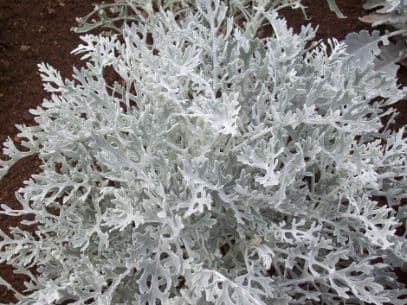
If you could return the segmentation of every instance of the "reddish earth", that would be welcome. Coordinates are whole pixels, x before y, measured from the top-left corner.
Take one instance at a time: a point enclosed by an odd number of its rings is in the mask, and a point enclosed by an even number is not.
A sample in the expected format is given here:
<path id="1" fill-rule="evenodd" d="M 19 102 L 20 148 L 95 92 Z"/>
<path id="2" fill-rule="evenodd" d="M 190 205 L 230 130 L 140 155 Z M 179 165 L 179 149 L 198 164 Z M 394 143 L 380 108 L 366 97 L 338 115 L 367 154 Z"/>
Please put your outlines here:
<path id="1" fill-rule="evenodd" d="M 80 65 L 80 59 L 69 52 L 79 44 L 79 37 L 70 31 L 71 27 L 76 25 L 74 17 L 83 16 L 92 9 L 92 4 L 97 0 L 0 0 L 0 144 L 4 141 L 6 137 L 12 137 L 17 143 L 15 124 L 33 124 L 33 119 L 28 109 L 38 106 L 46 95 L 43 90 L 37 69 L 37 64 L 44 61 L 53 65 L 67 78 L 71 75 L 73 65 Z M 313 25 L 319 24 L 318 38 L 325 39 L 329 37 L 334 37 L 341 39 L 349 32 L 370 28 L 357 19 L 367 13 L 361 9 L 361 0 L 340 0 L 336 1 L 348 19 L 338 19 L 334 14 L 330 12 L 325 1 L 313 1 L 309 0 L 303 2 L 309 7 L 308 14 Z M 31 174 L 38 170 L 40 162 L 37 158 L 26 158 L 13 167 L 9 174 L 0 183 L 0 202 L 15 207 L 19 206 L 13 194 Z M 11 268 L 3 264 L 0 268 L 0 276 L 8 279 L 11 284 L 18 289 L 23 289 L 23 278 L 13 274 Z M 289 19 L 289 23 L 297 30 L 304 21 L 303 15 L 299 12 L 285 11 L 284 15 Z M 399 103 L 398 108 L 401 114 L 394 127 L 398 128 L 407 124 L 407 102 L 403 106 Z M 0 216 L 0 229 L 7 231 L 10 226 L 15 226 L 19 219 Z M 0 303 L 8 303 L 14 300 L 11 292 L 0 286 Z M 400 72 L 400 83 L 407 84 L 407 68 L 402 68 Z"/>
<path id="2" fill-rule="evenodd" d="M 0 144 L 4 141 L 6 137 L 11 137 L 17 141 L 15 124 L 33 124 L 33 117 L 27 110 L 38 106 L 46 95 L 43 90 L 36 64 L 43 62 L 49 63 L 61 71 L 62 75 L 69 77 L 72 73 L 72 66 L 80 64 L 79 58 L 69 54 L 80 41 L 77 35 L 71 32 L 70 28 L 76 25 L 75 17 L 84 15 L 91 11 L 94 0 L 0 0 Z M 18 163 L 0 183 L 0 202 L 15 207 L 19 207 L 14 195 L 17 189 L 22 186 L 22 182 L 27 179 L 38 168 L 39 160 L 35 158 L 28 158 Z M 3 264 L 0 268 L 0 276 L 8 279 L 11 284 L 18 289 L 23 289 L 23 277 L 14 275 L 9 267 Z M 0 215 L 0 229 L 7 231 L 10 226 L 14 226 L 20 220 Z M 0 286 L 0 303 L 10 303 L 13 299 L 11 292 Z"/>

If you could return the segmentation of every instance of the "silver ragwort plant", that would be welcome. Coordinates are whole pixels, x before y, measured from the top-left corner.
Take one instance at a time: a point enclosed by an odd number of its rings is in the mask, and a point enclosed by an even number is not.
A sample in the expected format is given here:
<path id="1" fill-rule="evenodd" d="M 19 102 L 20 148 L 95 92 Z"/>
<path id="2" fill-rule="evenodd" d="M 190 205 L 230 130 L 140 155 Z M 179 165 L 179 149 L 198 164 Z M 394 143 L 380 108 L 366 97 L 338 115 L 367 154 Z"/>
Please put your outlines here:
<path id="1" fill-rule="evenodd" d="M 4 176 L 14 163 L 28 155 L 37 154 L 42 161 L 41 172 L 33 177 L 16 193 L 22 209 L 14 210 L 3 204 L 1 213 L 11 216 L 32 215 L 33 219 L 22 224 L 37 224 L 33 235 L 17 227 L 0 233 L 0 262 L 6 262 L 27 277 L 26 293 L 20 293 L 2 278 L 0 283 L 15 291 L 19 305 L 82 304 L 202 305 L 385 304 L 404 304 L 405 287 L 396 280 L 395 270 L 406 264 L 406 238 L 394 233 L 405 219 L 405 209 L 395 210 L 406 195 L 406 165 L 407 143 L 404 128 L 394 132 L 388 128 L 397 113 L 391 106 L 405 97 L 406 92 L 390 74 L 374 69 L 374 56 L 362 59 L 342 41 L 314 42 L 315 30 L 309 25 L 294 34 L 275 8 L 267 8 L 258 3 L 245 5 L 242 18 L 221 0 L 198 0 L 191 9 L 183 8 L 182 14 L 173 10 L 157 10 L 151 18 L 124 26 L 121 33 L 108 36 L 87 34 L 74 53 L 81 54 L 87 66 L 74 70 L 73 80 L 63 79 L 57 70 L 46 64 L 39 65 L 45 90 L 52 95 L 33 111 L 38 126 L 19 126 L 22 149 L 18 149 L 9 138 L 4 144 L 4 152 L 10 159 L 1 161 L 0 176 Z M 257 33 L 264 25 L 272 28 L 272 37 L 262 37 Z M 106 74 L 113 75 L 116 81 L 108 81 Z"/>

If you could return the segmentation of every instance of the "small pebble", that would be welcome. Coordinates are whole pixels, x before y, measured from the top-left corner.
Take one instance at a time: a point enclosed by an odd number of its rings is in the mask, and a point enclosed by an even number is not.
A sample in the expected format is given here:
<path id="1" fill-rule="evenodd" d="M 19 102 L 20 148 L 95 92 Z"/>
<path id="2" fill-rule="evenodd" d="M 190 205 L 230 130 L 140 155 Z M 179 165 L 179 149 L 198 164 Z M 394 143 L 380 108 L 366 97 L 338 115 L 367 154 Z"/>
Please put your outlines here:
<path id="1" fill-rule="evenodd" d="M 56 10 L 52 8 L 48 8 L 48 10 L 47 10 L 49 15 L 51 16 L 55 16 L 56 14 Z"/>
<path id="2" fill-rule="evenodd" d="M 26 45 L 21 45 L 20 48 L 21 53 L 22 52 L 26 52 L 30 50 L 32 48 L 30 46 Z"/>

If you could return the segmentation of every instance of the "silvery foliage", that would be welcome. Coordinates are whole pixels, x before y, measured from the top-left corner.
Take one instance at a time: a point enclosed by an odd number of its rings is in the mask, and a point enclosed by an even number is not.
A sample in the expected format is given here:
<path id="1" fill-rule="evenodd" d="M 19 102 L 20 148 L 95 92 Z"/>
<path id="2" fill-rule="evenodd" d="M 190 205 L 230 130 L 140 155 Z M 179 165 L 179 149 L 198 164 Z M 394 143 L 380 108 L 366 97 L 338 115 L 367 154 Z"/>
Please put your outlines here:
<path id="1" fill-rule="evenodd" d="M 393 43 L 389 40 L 390 37 L 398 35 L 400 32 L 394 32 L 385 34 L 381 34 L 379 31 L 375 30 L 370 33 L 366 30 L 363 30 L 358 33 L 353 32 L 348 34 L 345 39 L 347 46 L 347 52 L 359 59 L 359 64 L 363 70 L 365 68 L 373 61 L 375 70 L 387 73 L 389 77 L 396 78 L 398 70 L 400 66 L 397 64 L 406 54 L 406 50 L 403 42 Z"/>
<path id="2" fill-rule="evenodd" d="M 81 18 L 77 18 L 79 26 L 72 29 L 77 33 L 85 33 L 97 28 L 101 27 L 121 33 L 120 23 L 124 22 L 135 21 L 145 22 L 154 15 L 153 12 L 158 7 L 175 12 L 182 15 L 185 11 L 196 10 L 195 0 L 114 0 L 113 2 L 96 4 L 92 12 Z M 228 6 L 231 14 L 243 18 L 247 15 L 245 11 L 247 6 L 256 5 L 261 5 L 268 9 L 272 9 L 279 10 L 283 8 L 289 7 L 293 9 L 301 9 L 306 17 L 305 7 L 300 0 L 223 0 Z M 326 0 L 330 10 L 336 14 L 338 18 L 346 18 L 334 0 Z M 243 14 L 237 15 L 238 12 Z"/>
<path id="3" fill-rule="evenodd" d="M 364 9 L 374 10 L 367 15 L 359 19 L 363 21 L 372 24 L 373 27 L 384 25 L 392 27 L 397 30 L 392 33 L 392 35 L 396 34 L 402 36 L 396 44 L 393 43 L 387 44 L 382 48 L 382 55 L 380 55 L 383 61 L 388 62 L 390 64 L 394 65 L 394 63 L 406 58 L 407 56 L 407 0 L 367 0 L 364 5 Z"/>
<path id="4" fill-rule="evenodd" d="M 221 1 L 199 0 L 195 9 L 179 18 L 171 11 L 156 12 L 154 21 L 125 26 L 121 35 L 104 36 L 84 35 L 83 42 L 74 52 L 86 60 L 86 67 L 74 71 L 73 80 L 62 79 L 58 71 L 46 64 L 39 65 L 44 87 L 52 96 L 33 112 L 38 126 L 19 126 L 23 149 L 17 149 L 10 138 L 4 144 L 4 152 L 11 159 L 1 162 L 3 176 L 17 159 L 37 153 L 42 161 L 41 172 L 32 176 L 16 194 L 22 206 L 18 211 L 3 205 L 2 213 L 10 216 L 33 215 L 22 224 L 38 224 L 33 235 L 19 228 L 11 228 L 9 233 L 1 232 L 0 261 L 9 263 L 28 278 L 26 294 L 16 293 L 20 304 L 50 305 L 69 301 L 73 304 L 186 304 L 190 305 L 315 304 L 403 304 L 401 297 L 407 291 L 396 279 L 394 268 L 405 265 L 406 239 L 394 233 L 406 213 L 394 209 L 405 196 L 407 143 L 404 128 L 392 132 L 388 127 L 397 113 L 390 107 L 405 96 L 405 90 L 398 87 L 394 78 L 373 69 L 373 58 L 363 67 L 357 56 L 348 55 L 346 43 L 331 40 L 327 43 L 311 43 L 316 31 L 310 26 L 302 27 L 300 34 L 294 34 L 277 12 L 260 6 L 245 8 L 247 22 L 238 24 Z M 273 37 L 260 38 L 255 35 L 264 23 L 273 28 Z M 112 69 L 118 80 L 112 84 L 103 76 Z M 388 206 L 378 202 L 379 197 L 387 199 Z M 14 288 L 3 279 L 0 284 Z"/>
<path id="5" fill-rule="evenodd" d="M 384 24 L 392 26 L 397 29 L 403 29 L 404 31 L 403 35 L 407 36 L 407 0 L 366 0 L 363 8 L 370 10 L 374 9 L 375 11 L 367 16 L 366 21 L 370 23 L 374 26 L 382 25 Z"/>
<path id="6" fill-rule="evenodd" d="M 398 63 L 407 57 L 407 40 L 398 38 L 396 43 L 390 42 L 389 38 L 393 36 L 407 36 L 407 0 L 365 0 L 363 7 L 368 10 L 374 10 L 367 15 L 359 18 L 363 22 L 371 24 L 374 27 L 385 25 L 392 27 L 396 30 L 382 35 L 376 30 L 372 32 L 372 38 L 366 29 L 358 33 L 350 33 L 346 40 L 347 44 L 351 45 L 351 48 L 360 48 L 360 53 L 364 50 L 374 50 L 377 70 L 383 71 L 395 77 L 399 68 Z M 327 0 L 330 9 L 335 12 L 339 18 L 348 18 L 342 13 L 334 0 Z M 371 57 L 370 51 L 367 51 L 367 56 Z M 368 62 L 371 60 L 367 58 L 363 61 Z M 377 43 L 382 44 L 377 48 Z"/>
<path id="7" fill-rule="evenodd" d="M 203 1 L 191 0 L 115 0 L 108 3 L 103 2 L 95 5 L 93 11 L 83 17 L 77 19 L 79 25 L 72 30 L 77 33 L 86 33 L 92 30 L 100 27 L 120 33 L 122 32 L 122 26 L 127 22 L 134 22 L 151 23 L 156 16 L 155 12 L 159 7 L 164 10 L 171 10 L 178 17 L 182 16 L 185 12 L 197 11 L 197 3 Z M 253 4 L 262 6 L 266 9 L 273 9 L 277 11 L 284 8 L 301 9 L 305 13 L 305 7 L 301 4 L 301 0 L 225 0 L 223 1 L 228 7 L 228 12 L 229 16 L 234 16 L 237 22 L 250 16 L 250 12 L 247 11 Z M 333 1 L 332 7 L 336 7 L 334 0 L 326 0 L 330 2 Z"/>

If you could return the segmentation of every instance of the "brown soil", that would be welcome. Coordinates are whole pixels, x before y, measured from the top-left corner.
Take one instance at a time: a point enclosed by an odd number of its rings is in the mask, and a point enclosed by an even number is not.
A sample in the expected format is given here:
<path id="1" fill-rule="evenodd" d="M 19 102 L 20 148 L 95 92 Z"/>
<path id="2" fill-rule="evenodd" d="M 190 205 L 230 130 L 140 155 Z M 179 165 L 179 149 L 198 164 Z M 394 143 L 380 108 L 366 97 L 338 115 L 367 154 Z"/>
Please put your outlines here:
<path id="1" fill-rule="evenodd" d="M 71 32 L 70 28 L 75 25 L 75 17 L 82 16 L 91 11 L 92 4 L 98 0 L 0 0 L 0 144 L 4 141 L 6 137 L 11 137 L 17 142 L 15 124 L 33 124 L 33 117 L 27 110 L 38 106 L 46 95 L 43 90 L 37 68 L 37 64 L 44 61 L 56 67 L 66 78 L 71 75 L 73 65 L 81 65 L 78 57 L 70 55 L 70 51 L 77 46 L 80 41 L 77 35 Z M 335 37 L 341 40 L 349 32 L 370 28 L 357 19 L 367 13 L 362 10 L 360 0 L 343 0 L 337 1 L 347 19 L 338 19 L 334 14 L 330 12 L 325 1 L 313 1 L 309 0 L 303 2 L 309 7 L 308 14 L 313 25 L 319 24 L 318 38 L 325 39 L 329 37 Z M 14 193 L 31 174 L 38 170 L 40 162 L 37 158 L 26 158 L 13 167 L 9 174 L 0 183 L 0 203 L 6 203 L 13 207 L 18 207 Z M 24 286 L 22 277 L 13 274 L 11 268 L 3 264 L 0 267 L 0 276 L 8 279 L 13 286 L 21 290 Z M 297 31 L 304 22 L 304 17 L 301 12 L 285 11 L 284 15 L 288 17 L 290 25 Z M 7 232 L 9 227 L 15 226 L 20 220 L 0 215 L 0 229 Z M 406 126 L 407 118 L 407 108 L 399 103 L 398 109 L 403 113 L 399 118 L 395 127 Z M 14 300 L 11 292 L 0 286 L 0 303 L 8 303 Z M 407 71 L 404 67 L 400 73 L 401 82 L 407 84 Z"/>
<path id="2" fill-rule="evenodd" d="M 17 141 L 15 124 L 33 124 L 33 118 L 28 109 L 37 107 L 46 95 L 43 90 L 37 67 L 37 63 L 46 62 L 60 70 L 63 76 L 67 77 L 72 74 L 72 66 L 80 64 L 79 58 L 69 54 L 80 42 L 78 35 L 71 32 L 70 28 L 76 25 L 75 17 L 83 16 L 92 10 L 93 0 L 0 0 L 0 144 L 4 141 L 6 137 L 11 137 Z M 28 158 L 18 163 L 0 183 L 0 203 L 6 203 L 14 208 L 19 207 L 14 195 L 16 190 L 22 186 L 22 182 L 30 177 L 33 172 L 37 170 L 40 163 L 37 158 Z M 16 289 L 24 289 L 23 277 L 14 275 L 10 267 L 3 264 L 0 267 L 0 276 L 6 278 Z M 20 219 L 13 218 L 0 215 L 0 229 L 6 231 L 10 227 L 16 225 Z M 0 286 L 0 303 L 10 303 L 13 299 L 11 292 Z"/>

